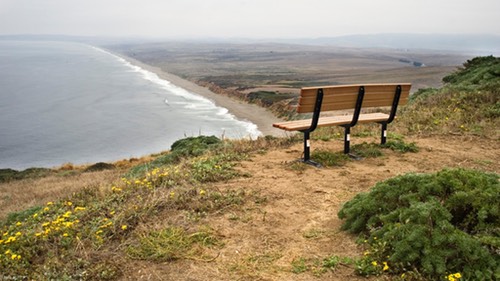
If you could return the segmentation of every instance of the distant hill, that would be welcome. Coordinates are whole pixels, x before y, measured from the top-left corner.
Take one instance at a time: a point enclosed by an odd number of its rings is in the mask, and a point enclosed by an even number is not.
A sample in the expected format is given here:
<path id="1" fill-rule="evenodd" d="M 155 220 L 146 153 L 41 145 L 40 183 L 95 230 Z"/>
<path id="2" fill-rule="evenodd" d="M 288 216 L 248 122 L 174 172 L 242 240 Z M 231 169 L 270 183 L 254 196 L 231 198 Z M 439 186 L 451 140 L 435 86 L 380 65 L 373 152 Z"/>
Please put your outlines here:
<path id="1" fill-rule="evenodd" d="M 386 48 L 409 49 L 413 50 L 418 49 L 445 50 L 470 53 L 476 55 L 500 55 L 500 35 L 474 34 L 372 34 L 368 35 L 351 35 L 335 37 L 325 37 L 313 39 L 290 40 L 298 43 L 316 45 L 332 45 L 344 47 L 369 48 Z"/>
<path id="2" fill-rule="evenodd" d="M 0 40 L 43 40 L 72 41 L 97 44 L 142 43 L 164 41 L 201 42 L 210 43 L 216 42 L 221 43 L 256 43 L 269 42 L 308 45 L 330 45 L 339 47 L 362 48 L 382 48 L 415 50 L 419 49 L 428 50 L 433 50 L 454 51 L 475 56 L 480 56 L 489 55 L 500 56 L 500 35 L 482 34 L 424 34 L 389 33 L 385 34 L 363 34 L 332 37 L 308 38 L 292 38 L 288 39 L 278 38 L 269 39 L 243 38 L 193 38 L 188 40 L 184 39 L 167 38 L 127 37 L 93 37 L 58 35 L 36 35 L 26 34 L 0 35 Z"/>

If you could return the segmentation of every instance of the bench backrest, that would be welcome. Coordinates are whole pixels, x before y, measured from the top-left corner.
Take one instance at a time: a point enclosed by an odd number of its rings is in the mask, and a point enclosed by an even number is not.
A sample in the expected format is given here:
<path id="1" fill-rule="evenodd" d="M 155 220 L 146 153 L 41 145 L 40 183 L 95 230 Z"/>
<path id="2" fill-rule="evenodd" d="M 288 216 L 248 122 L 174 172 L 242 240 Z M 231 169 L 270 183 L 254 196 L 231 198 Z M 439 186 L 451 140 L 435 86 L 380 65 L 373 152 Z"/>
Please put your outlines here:
<path id="1" fill-rule="evenodd" d="M 305 113 L 314 112 L 315 108 L 316 96 L 319 89 L 323 89 L 323 100 L 321 108 L 321 111 L 343 110 L 356 108 L 355 107 L 360 87 L 364 86 L 365 91 L 362 106 L 363 108 L 392 106 L 397 86 L 400 85 L 402 89 L 399 101 L 400 106 L 406 104 L 409 98 L 409 94 L 411 86 L 410 82 L 399 84 L 377 84 L 355 85 L 324 86 L 322 87 L 310 87 L 302 88 L 297 109 L 297 113 Z"/>

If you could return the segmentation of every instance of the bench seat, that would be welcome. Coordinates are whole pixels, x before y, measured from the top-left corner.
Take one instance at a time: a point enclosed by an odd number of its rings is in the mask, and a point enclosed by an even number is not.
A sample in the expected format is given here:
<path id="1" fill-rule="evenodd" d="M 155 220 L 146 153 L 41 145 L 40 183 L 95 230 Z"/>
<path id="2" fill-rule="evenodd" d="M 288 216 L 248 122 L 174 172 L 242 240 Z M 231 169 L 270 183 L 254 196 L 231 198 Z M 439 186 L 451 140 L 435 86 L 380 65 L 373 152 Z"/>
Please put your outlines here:
<path id="1" fill-rule="evenodd" d="M 338 126 L 346 125 L 351 123 L 354 115 L 341 115 L 339 116 L 320 117 L 318 121 L 317 127 Z M 299 131 L 308 129 L 311 125 L 311 119 L 305 119 L 301 120 L 288 121 L 279 123 L 274 123 L 273 127 L 288 131 Z M 390 116 L 389 114 L 381 113 L 370 113 L 366 114 L 360 114 L 359 118 L 357 123 L 374 123 L 383 122 L 388 120 Z"/>

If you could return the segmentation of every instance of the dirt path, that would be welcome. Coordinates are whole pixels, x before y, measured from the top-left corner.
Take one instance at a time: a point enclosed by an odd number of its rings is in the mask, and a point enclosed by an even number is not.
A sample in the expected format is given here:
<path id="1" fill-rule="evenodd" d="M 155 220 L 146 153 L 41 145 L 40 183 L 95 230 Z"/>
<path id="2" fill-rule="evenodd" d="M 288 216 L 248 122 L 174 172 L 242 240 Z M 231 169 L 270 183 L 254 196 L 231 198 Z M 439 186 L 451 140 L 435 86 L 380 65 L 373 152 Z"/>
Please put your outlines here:
<path id="1" fill-rule="evenodd" d="M 139 262 L 136 268 L 128 273 L 125 280 L 342 280 L 367 280 L 355 275 L 352 268 L 341 266 L 334 272 L 325 272 L 316 277 L 311 270 L 298 274 L 292 272 L 292 262 L 300 259 L 309 260 L 319 260 L 332 255 L 355 257 L 361 255 L 363 251 L 355 242 L 355 238 L 339 230 L 342 222 L 337 217 L 337 213 L 343 204 L 360 192 L 368 191 L 375 183 L 399 175 L 411 172 L 435 172 L 447 167 L 464 167 L 499 172 L 500 142 L 492 140 L 470 139 L 449 137 L 433 138 L 407 139 L 408 142 L 415 141 L 421 150 L 417 153 L 401 154 L 385 150 L 385 156 L 381 157 L 350 162 L 345 166 L 337 168 L 320 168 L 293 169 L 292 161 L 301 156 L 302 148 L 300 143 L 288 149 L 274 150 L 262 155 L 258 155 L 240 164 L 238 169 L 252 176 L 232 180 L 228 182 L 215 184 L 208 188 L 242 190 L 259 195 L 257 202 L 247 203 L 243 208 L 233 211 L 225 212 L 201 222 L 212 227 L 224 242 L 224 246 L 213 253 L 217 258 L 210 262 L 204 262 L 188 260 L 162 264 Z M 327 142 L 319 141 L 312 142 L 313 149 L 322 148 L 341 152 L 343 143 L 339 140 L 332 140 Z M 374 138 L 355 139 L 355 142 L 376 141 Z"/>

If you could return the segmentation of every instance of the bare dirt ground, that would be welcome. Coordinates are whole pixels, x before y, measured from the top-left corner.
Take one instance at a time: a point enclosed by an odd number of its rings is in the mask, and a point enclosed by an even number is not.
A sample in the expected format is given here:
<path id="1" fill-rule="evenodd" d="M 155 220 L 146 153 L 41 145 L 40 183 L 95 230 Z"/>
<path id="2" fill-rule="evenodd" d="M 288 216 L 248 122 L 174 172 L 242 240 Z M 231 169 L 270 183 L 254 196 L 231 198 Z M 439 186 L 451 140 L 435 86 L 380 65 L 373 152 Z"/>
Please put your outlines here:
<path id="1" fill-rule="evenodd" d="M 408 142 L 416 142 L 421 152 L 402 154 L 386 150 L 383 157 L 350 161 L 346 166 L 335 168 L 316 168 L 308 166 L 304 169 L 294 169 L 293 161 L 301 156 L 303 145 L 297 144 L 287 149 L 279 149 L 255 156 L 239 165 L 238 169 L 250 176 L 210 185 L 205 188 L 220 190 L 244 190 L 248 193 L 258 194 L 259 202 L 246 203 L 242 208 L 221 212 L 217 215 L 199 221 L 198 225 L 206 225 L 213 229 L 225 245 L 210 252 L 214 258 L 208 261 L 184 260 L 167 263 L 136 262 L 125 269 L 123 280 L 367 280 L 356 275 L 352 266 L 339 266 L 336 270 L 317 274 L 312 270 L 297 274 L 292 272 L 294 260 L 321 260 L 329 256 L 356 257 L 362 255 L 364 249 L 355 243 L 356 237 L 340 231 L 341 221 L 336 215 L 343 204 L 361 192 L 366 192 L 378 182 L 407 173 L 432 173 L 446 168 L 461 167 L 500 173 L 500 143 L 495 140 L 447 136 L 443 137 L 407 138 Z M 313 141 L 312 149 L 342 150 L 343 142 L 339 140 Z M 376 142 L 376 138 L 356 138 L 353 143 Z M 168 214 L 164 214 L 164 224 L 169 222 Z"/>

